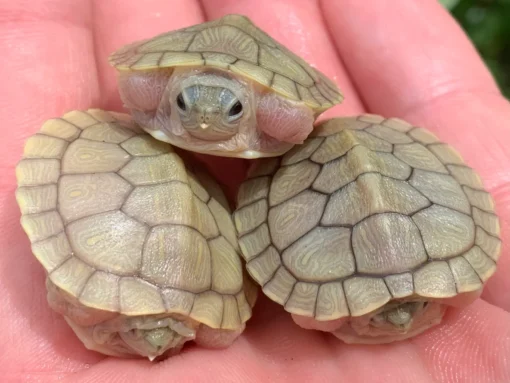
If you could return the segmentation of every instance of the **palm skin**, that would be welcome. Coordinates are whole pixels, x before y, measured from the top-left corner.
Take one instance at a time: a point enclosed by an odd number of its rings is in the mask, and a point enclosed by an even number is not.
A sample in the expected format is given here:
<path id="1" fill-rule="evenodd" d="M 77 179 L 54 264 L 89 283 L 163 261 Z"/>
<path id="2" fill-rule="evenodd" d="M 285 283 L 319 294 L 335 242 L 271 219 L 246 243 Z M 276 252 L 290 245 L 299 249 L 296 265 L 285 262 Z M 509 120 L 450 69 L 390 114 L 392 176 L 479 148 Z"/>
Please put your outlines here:
<path id="1" fill-rule="evenodd" d="M 2 382 L 136 382 L 140 381 L 216 382 L 387 382 L 510 382 L 510 280 L 508 273 L 510 259 L 504 243 L 510 239 L 510 149 L 503 143 L 510 142 L 510 105 L 499 93 L 493 80 L 463 33 L 436 1 L 380 0 L 365 1 L 351 0 L 171 0 L 150 0 L 131 2 L 116 0 L 58 0 L 18 1 L 0 0 L 0 41 L 2 53 L 0 107 L 2 154 L 1 166 L 0 201 L 3 223 L 0 228 L 0 344 L 0 374 Z M 346 97 L 345 102 L 326 113 L 323 117 L 369 112 L 405 119 L 416 125 L 427 127 L 445 141 L 451 143 L 481 175 L 487 188 L 495 198 L 502 225 L 503 252 L 498 271 L 490 280 L 481 298 L 467 308 L 450 310 L 440 326 L 408 341 L 382 346 L 353 346 L 344 344 L 327 334 L 304 330 L 295 325 L 288 313 L 261 295 L 246 331 L 229 349 L 216 351 L 190 347 L 180 355 L 157 364 L 142 360 L 122 360 L 103 356 L 85 349 L 61 317 L 51 311 L 46 302 L 43 270 L 31 254 L 28 241 L 19 224 L 19 211 L 14 198 L 16 184 L 13 169 L 20 157 L 24 140 L 38 130 L 44 120 L 61 115 L 67 110 L 94 107 L 121 110 L 114 73 L 107 63 L 108 54 L 125 43 L 221 16 L 227 13 L 243 13 L 281 42 L 336 80 Z M 246 163 L 216 157 L 216 163 L 223 162 L 236 167 L 226 178 L 221 166 L 211 167 L 217 177 L 230 186 L 230 196 L 243 176 Z"/>

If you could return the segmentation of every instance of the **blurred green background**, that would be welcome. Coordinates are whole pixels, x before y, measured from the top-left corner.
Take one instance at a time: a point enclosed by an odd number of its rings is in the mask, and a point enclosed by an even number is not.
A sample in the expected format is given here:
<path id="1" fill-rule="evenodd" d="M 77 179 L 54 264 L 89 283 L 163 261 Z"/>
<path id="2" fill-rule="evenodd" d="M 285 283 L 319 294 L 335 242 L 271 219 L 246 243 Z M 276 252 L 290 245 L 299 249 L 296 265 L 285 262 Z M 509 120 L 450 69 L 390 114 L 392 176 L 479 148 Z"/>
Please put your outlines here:
<path id="1" fill-rule="evenodd" d="M 498 83 L 505 96 L 510 99 L 510 0 L 439 0 L 447 8 L 460 24 L 467 33 L 484 59 Z"/>

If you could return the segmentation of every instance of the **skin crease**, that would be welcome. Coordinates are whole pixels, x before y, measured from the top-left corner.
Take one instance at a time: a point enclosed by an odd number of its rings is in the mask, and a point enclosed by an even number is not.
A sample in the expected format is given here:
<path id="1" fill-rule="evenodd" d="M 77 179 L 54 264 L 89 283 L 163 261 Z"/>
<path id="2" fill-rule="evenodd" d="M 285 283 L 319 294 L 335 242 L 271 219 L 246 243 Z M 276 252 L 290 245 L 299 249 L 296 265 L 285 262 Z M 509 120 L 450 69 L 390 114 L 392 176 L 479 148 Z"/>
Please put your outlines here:
<path id="1" fill-rule="evenodd" d="M 38 130 L 43 121 L 71 109 L 96 107 L 121 110 L 114 73 L 107 63 L 108 54 L 125 43 L 229 13 L 242 12 L 283 43 L 334 79 L 345 93 L 346 101 L 323 116 L 350 115 L 368 111 L 401 118 L 426 127 L 457 148 L 481 175 L 489 191 L 493 193 L 501 219 L 503 243 L 510 241 L 510 150 L 503 144 L 510 141 L 510 105 L 500 95 L 493 81 L 463 33 L 437 1 L 379 0 L 366 1 L 350 0 L 229 0 L 119 1 L 62 0 L 16 1 L 0 0 L 0 42 L 2 50 L 0 109 L 2 153 L 0 187 L 0 206 L 3 222 L 0 228 L 0 343 L 0 374 L 2 382 L 114 382 L 171 381 L 194 382 L 338 382 L 510 382 L 510 302 L 509 253 L 504 245 L 498 272 L 491 278 L 481 298 L 468 307 L 449 310 L 442 324 L 429 332 L 404 342 L 379 346 L 349 346 L 323 333 L 300 329 L 282 308 L 261 297 L 243 335 L 228 350 L 212 351 L 195 347 L 187 348 L 181 355 L 158 364 L 105 357 L 86 350 L 60 316 L 51 311 L 46 302 L 42 268 L 31 254 L 27 239 L 19 224 L 19 210 L 14 200 L 15 180 L 13 168 L 20 157 L 24 140 Z M 229 188 L 231 197 L 244 174 L 245 165 L 232 159 L 216 158 L 210 167 Z"/>

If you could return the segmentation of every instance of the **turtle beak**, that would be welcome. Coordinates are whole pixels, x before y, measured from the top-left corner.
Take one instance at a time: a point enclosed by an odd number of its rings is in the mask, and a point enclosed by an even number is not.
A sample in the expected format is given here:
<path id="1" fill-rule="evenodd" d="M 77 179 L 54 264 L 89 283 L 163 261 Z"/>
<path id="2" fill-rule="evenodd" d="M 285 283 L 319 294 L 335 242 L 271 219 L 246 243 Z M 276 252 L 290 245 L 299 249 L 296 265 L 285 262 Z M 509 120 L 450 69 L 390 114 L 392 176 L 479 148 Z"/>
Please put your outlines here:
<path id="1" fill-rule="evenodd" d="M 205 130 L 206 129 L 209 127 L 209 124 L 204 123 L 200 123 L 200 125 L 201 129 Z"/>

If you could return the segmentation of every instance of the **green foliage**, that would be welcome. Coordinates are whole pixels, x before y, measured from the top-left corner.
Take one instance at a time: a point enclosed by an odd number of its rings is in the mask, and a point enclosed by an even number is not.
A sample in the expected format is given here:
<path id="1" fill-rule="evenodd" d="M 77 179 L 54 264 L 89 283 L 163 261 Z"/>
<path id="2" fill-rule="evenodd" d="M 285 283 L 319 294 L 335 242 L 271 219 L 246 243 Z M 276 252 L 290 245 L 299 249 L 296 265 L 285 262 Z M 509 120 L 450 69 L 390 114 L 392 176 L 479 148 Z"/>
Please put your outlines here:
<path id="1" fill-rule="evenodd" d="M 510 0 L 440 0 L 443 5 L 447 7 L 469 36 L 479 52 L 485 61 L 506 97 L 510 99 Z"/>

